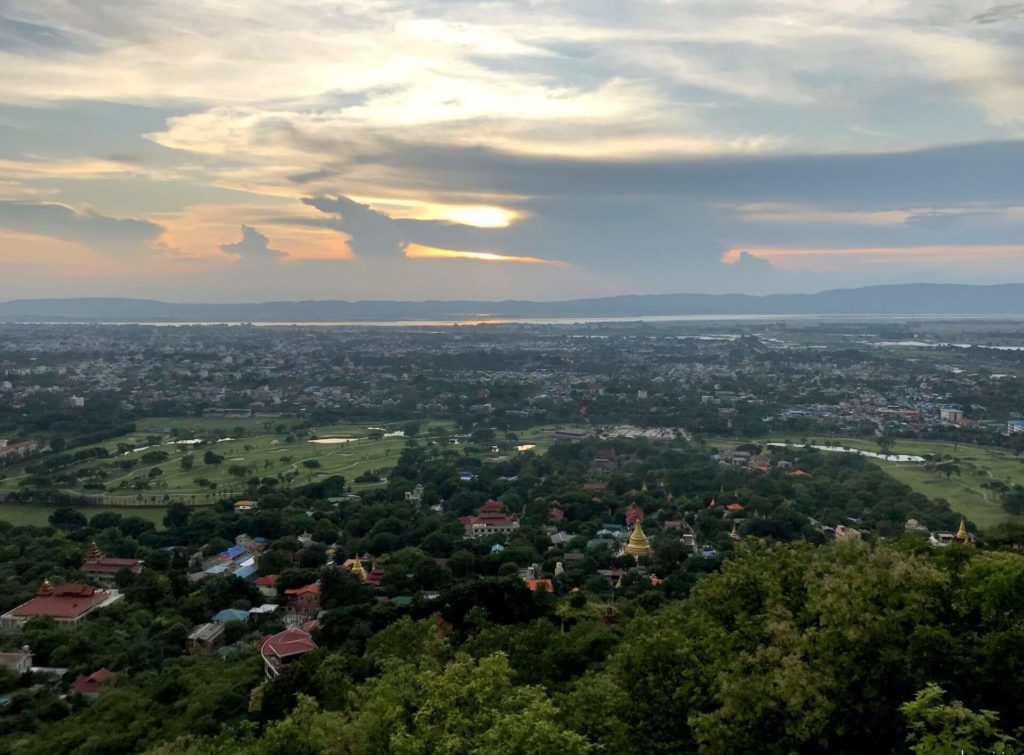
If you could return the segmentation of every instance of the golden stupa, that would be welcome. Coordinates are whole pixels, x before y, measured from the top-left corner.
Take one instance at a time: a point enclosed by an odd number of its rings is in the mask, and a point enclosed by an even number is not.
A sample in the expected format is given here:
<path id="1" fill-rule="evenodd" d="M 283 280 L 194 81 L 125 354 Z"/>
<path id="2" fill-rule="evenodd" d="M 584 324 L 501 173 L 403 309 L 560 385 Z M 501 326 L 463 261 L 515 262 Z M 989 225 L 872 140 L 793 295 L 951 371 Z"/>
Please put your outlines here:
<path id="1" fill-rule="evenodd" d="M 630 555 L 639 560 L 640 557 L 649 557 L 653 555 L 653 549 L 642 528 L 639 520 L 634 523 L 634 528 L 627 542 L 622 551 L 622 555 Z"/>
<path id="2" fill-rule="evenodd" d="M 968 534 L 965 523 L 965 520 L 962 518 L 957 532 L 955 536 L 956 542 L 963 544 L 968 541 Z"/>
<path id="3" fill-rule="evenodd" d="M 361 558 L 357 555 L 351 568 L 351 573 L 362 581 L 366 582 L 367 574 L 362 564 Z"/>

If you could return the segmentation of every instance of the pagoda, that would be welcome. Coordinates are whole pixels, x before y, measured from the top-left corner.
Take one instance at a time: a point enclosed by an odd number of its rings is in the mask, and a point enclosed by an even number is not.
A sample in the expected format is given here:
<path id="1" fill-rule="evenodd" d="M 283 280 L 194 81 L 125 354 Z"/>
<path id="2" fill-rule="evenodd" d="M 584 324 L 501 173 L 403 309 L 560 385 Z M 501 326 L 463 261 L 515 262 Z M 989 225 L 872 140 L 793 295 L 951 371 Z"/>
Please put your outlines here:
<path id="1" fill-rule="evenodd" d="M 640 557 L 649 557 L 653 555 L 653 549 L 647 537 L 642 529 L 640 521 L 636 521 L 632 532 L 626 544 L 623 548 L 620 555 L 631 555 L 638 562 Z"/>
<path id="2" fill-rule="evenodd" d="M 351 567 L 350 572 L 362 581 L 365 582 L 368 576 L 366 571 L 359 556 L 357 555 Z"/>
<path id="3" fill-rule="evenodd" d="M 957 532 L 955 536 L 955 541 L 960 544 L 967 544 L 969 537 L 968 532 L 966 527 L 965 520 L 962 518 Z"/>

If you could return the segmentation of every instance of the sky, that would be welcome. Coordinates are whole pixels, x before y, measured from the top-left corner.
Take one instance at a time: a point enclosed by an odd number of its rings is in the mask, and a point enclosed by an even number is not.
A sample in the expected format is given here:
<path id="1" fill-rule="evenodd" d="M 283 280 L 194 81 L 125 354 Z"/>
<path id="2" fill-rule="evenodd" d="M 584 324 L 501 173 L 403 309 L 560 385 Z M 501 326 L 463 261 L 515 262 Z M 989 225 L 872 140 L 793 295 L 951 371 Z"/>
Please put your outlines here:
<path id="1" fill-rule="evenodd" d="M 126 296 L 188 302 L 293 299 L 561 299 L 621 294 L 692 292 L 762 294 L 909 282 L 1024 282 L 1024 2 L 957 0 L 563 0 L 555 1 L 225 0 L 0 0 L 0 298 Z"/>

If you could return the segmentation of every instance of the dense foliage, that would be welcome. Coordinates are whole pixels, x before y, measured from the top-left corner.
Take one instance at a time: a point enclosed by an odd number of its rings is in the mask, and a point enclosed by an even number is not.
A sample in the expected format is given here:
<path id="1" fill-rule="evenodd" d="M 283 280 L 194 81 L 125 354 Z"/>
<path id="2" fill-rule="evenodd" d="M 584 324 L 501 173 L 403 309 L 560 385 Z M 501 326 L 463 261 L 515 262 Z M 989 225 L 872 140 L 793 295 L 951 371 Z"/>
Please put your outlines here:
<path id="1" fill-rule="evenodd" d="M 1 677 L 0 750 L 21 753 L 84 752 L 300 753 L 771 752 L 990 751 L 1014 746 L 1024 727 L 1024 560 L 1015 551 L 1024 539 L 1019 527 L 995 529 L 986 547 L 928 548 L 926 534 L 904 534 L 905 521 L 914 517 L 932 529 L 955 529 L 960 518 L 944 503 L 916 494 L 861 457 L 774 448 L 768 474 L 712 461 L 710 448 L 618 439 L 554 445 L 544 457 L 526 453 L 492 465 L 438 443 L 409 442 L 386 486 L 358 497 L 348 497 L 341 478 L 285 489 L 255 488 L 259 509 L 236 514 L 229 500 L 200 509 L 172 505 L 161 530 L 137 517 L 56 508 L 46 529 L 0 525 L 0 612 L 30 598 L 43 579 L 74 580 L 91 541 L 111 555 L 143 558 L 145 571 L 117 576 L 126 600 L 68 631 L 36 619 L 7 645 L 30 644 L 37 665 L 69 668 L 63 683 L 39 674 Z M 257 573 L 276 574 L 282 589 L 320 581 L 323 610 L 314 636 L 319 646 L 266 683 L 255 645 L 260 636 L 283 628 L 275 619 L 228 624 L 228 646 L 217 655 L 185 655 L 187 631 L 224 608 L 245 609 L 264 601 L 251 582 L 227 576 L 190 580 L 196 561 L 225 549 L 242 533 L 267 539 Z M 627 505 L 638 504 L 656 553 L 638 569 L 596 536 L 610 522 L 622 522 Z M 457 519 L 497 496 L 522 524 L 512 535 L 466 540 Z M 94 702 L 63 694 L 70 678 L 104 666 L 119 676 Z M 375 590 L 339 566 L 346 557 L 368 552 L 385 570 Z M 520 575 L 530 565 L 553 580 L 554 593 L 530 591 Z M 589 463 L 598 451 L 615 451 L 617 467 L 595 477 Z M 841 524 L 858 527 L 864 541 L 832 543 L 828 531 Z M 703 557 L 685 547 L 679 522 L 716 553 Z M 551 544 L 553 508 L 568 544 Z M 420 505 L 406 498 L 416 483 L 424 486 Z M 725 501 L 743 501 L 742 517 L 723 508 Z"/>

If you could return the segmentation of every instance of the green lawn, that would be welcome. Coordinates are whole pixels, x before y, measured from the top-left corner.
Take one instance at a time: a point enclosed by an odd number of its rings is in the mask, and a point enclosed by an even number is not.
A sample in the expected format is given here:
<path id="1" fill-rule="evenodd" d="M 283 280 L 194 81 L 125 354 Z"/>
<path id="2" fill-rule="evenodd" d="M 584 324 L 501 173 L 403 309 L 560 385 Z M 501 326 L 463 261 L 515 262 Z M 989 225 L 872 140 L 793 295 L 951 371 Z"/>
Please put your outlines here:
<path id="1" fill-rule="evenodd" d="M 355 479 L 365 472 L 393 468 L 408 440 L 403 436 L 370 437 L 382 429 L 385 433 L 398 432 L 405 423 L 373 424 L 342 424 L 313 428 L 311 438 L 289 438 L 295 420 L 265 420 L 261 418 L 150 418 L 137 421 L 137 432 L 102 443 L 113 453 L 121 442 L 137 449 L 123 456 L 85 461 L 73 467 L 76 472 L 92 467 L 103 467 L 110 475 L 105 481 L 106 491 L 93 491 L 78 487 L 70 491 L 85 495 L 103 494 L 103 505 L 86 507 L 86 514 L 107 510 L 149 518 L 160 524 L 168 501 L 178 501 L 197 506 L 208 505 L 221 498 L 243 497 L 246 488 L 244 480 L 252 476 L 276 477 L 280 474 L 298 472 L 292 486 L 319 481 L 334 475 L 342 475 L 353 490 L 364 490 L 382 484 L 380 480 L 358 483 Z M 51 506 L 18 506 L 0 503 L 0 519 L 22 524 L 45 524 Z M 520 445 L 533 444 L 540 455 L 551 445 L 553 426 L 540 426 L 518 433 Z M 439 437 L 442 441 L 455 429 L 451 422 L 429 421 L 421 423 L 420 443 L 431 437 Z M 7 470 L 9 477 L 0 481 L 0 490 L 16 490 L 25 471 L 15 468 Z M 141 456 L 155 449 L 170 454 L 166 462 L 153 465 L 142 465 Z M 151 486 L 143 491 L 120 487 L 120 483 L 141 478 L 149 480 Z M 129 471 L 111 467 L 110 462 L 119 459 L 140 459 L 139 463 Z M 189 440 L 196 434 L 215 441 L 199 445 L 173 444 L 174 439 Z M 224 458 L 219 465 L 205 465 L 203 459 L 204 452 L 211 451 Z M 247 468 L 242 479 L 228 471 L 233 465 Z M 187 471 L 181 467 L 182 457 L 193 456 L 193 467 Z M 247 431 L 245 437 L 231 438 L 238 426 Z M 217 488 L 201 487 L 197 479 L 209 480 Z M 158 468 L 163 473 L 152 479 L 147 476 L 151 469 Z M 289 431 L 276 433 L 277 425 L 285 425 Z M 147 448 L 151 436 L 158 436 L 157 442 Z M 318 466 L 308 467 L 303 462 L 313 460 Z M 330 443 L 314 442 L 326 440 L 343 441 Z"/>
<path id="2" fill-rule="evenodd" d="M 1011 452 L 998 448 L 960 444 L 956 449 L 956 458 L 962 474 L 947 478 L 916 463 L 900 463 L 881 460 L 872 460 L 895 478 L 928 497 L 946 499 L 953 510 L 964 515 L 982 530 L 1000 522 L 1020 520 L 1002 510 L 997 492 L 981 487 L 984 482 L 996 480 L 1009 484 L 1024 484 L 1024 463 Z M 922 456 L 954 453 L 954 444 L 950 443 L 913 440 L 896 440 L 890 453 Z M 816 436 L 805 440 L 816 445 L 824 445 L 826 441 L 833 444 L 868 451 L 878 452 L 878 445 L 873 440 L 860 438 L 836 438 Z M 737 439 L 715 438 L 707 440 L 709 444 L 723 447 L 740 443 Z M 778 436 L 769 441 L 801 443 L 804 439 Z"/>
<path id="3" fill-rule="evenodd" d="M 107 441 L 104 445 L 113 452 L 119 443 L 128 443 L 138 449 L 118 459 L 140 459 L 149 450 L 162 450 L 170 455 L 167 461 L 154 465 L 137 465 L 130 470 L 108 469 L 110 476 L 106 481 L 105 502 L 126 506 L 162 502 L 165 496 L 199 506 L 222 496 L 243 493 L 245 478 L 255 476 L 265 477 L 297 472 L 293 485 L 305 484 L 341 474 L 356 489 L 370 487 L 378 483 L 355 483 L 363 472 L 394 467 L 407 440 L 403 437 L 371 438 L 371 426 L 393 431 L 402 426 L 366 425 L 340 425 L 314 428 L 315 440 L 343 440 L 347 442 L 322 443 L 309 439 L 289 438 L 289 433 L 268 432 L 262 420 L 243 421 L 204 418 L 168 419 L 157 418 L 138 421 L 138 432 Z M 203 433 L 217 428 L 228 432 L 247 423 L 250 434 L 236 440 L 225 434 L 218 441 L 198 446 L 172 444 L 173 437 L 165 432 L 173 429 Z M 150 481 L 151 488 L 140 491 L 119 488 L 121 482 L 146 477 L 153 467 L 161 469 L 162 475 Z M 16 489 L 21 474 L 17 470 L 0 484 L 0 488 Z M 210 450 L 225 459 L 218 465 L 204 465 L 203 454 Z M 77 465 L 76 470 L 109 464 L 110 460 L 93 460 Z M 182 468 L 180 460 L 188 454 L 194 458 L 194 465 L 189 471 Z M 241 479 L 228 471 L 233 466 L 246 466 L 246 474 Z M 160 435 L 160 443 L 147 448 L 147 436 Z M 216 485 L 215 489 L 200 487 L 196 479 L 205 479 Z M 96 492 L 74 487 L 74 492 L 85 494 Z M 313 461 L 320 466 L 307 467 L 304 461 Z"/>
<path id="4" fill-rule="evenodd" d="M 53 507 L 41 505 L 19 505 L 7 503 L 0 503 L 0 520 L 9 522 L 18 526 L 46 526 Z M 134 507 L 130 508 L 99 506 L 75 507 L 89 518 L 103 512 L 112 512 L 124 516 L 136 516 L 154 522 L 159 530 L 163 528 L 162 522 L 167 507 Z"/>

